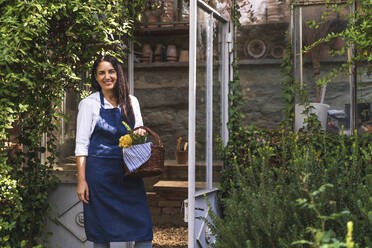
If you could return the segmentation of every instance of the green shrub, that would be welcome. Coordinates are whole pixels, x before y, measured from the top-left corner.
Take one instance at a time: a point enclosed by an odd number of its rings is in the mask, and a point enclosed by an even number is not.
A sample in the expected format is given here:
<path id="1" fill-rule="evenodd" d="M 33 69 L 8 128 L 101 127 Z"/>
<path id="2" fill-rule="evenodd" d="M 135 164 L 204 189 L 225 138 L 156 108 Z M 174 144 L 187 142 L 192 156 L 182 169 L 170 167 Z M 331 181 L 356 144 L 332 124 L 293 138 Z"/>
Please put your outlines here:
<path id="1" fill-rule="evenodd" d="M 325 224 L 325 230 L 333 230 L 336 239 L 343 240 L 346 233 L 346 223 L 351 220 L 354 224 L 353 239 L 362 247 L 372 247 L 372 217 L 372 170 L 371 166 L 372 146 L 372 135 L 356 136 L 331 135 L 318 133 L 306 133 L 300 134 L 282 131 L 268 131 L 260 130 L 250 127 L 234 133 L 232 139 L 222 154 L 225 164 L 223 172 L 221 200 L 223 207 L 223 219 L 215 218 L 213 229 L 217 236 L 216 247 L 252 247 L 256 248 L 265 247 L 290 247 L 294 241 L 312 239 L 311 234 L 306 231 L 310 227 L 319 226 L 318 214 L 311 209 L 298 206 L 297 199 L 306 199 L 309 193 L 318 190 L 322 185 L 333 184 L 332 188 L 328 189 L 327 194 L 321 194 L 317 200 L 318 208 L 322 210 L 321 216 L 328 216 L 345 211 L 350 213 Z"/>

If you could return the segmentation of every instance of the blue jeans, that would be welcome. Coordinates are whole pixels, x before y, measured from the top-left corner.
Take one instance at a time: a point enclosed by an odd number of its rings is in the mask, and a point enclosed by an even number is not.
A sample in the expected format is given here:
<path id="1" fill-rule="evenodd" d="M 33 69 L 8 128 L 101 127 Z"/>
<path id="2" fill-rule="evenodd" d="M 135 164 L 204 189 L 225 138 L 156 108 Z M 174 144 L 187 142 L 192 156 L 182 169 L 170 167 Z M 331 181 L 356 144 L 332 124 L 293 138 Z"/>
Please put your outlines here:
<path id="1" fill-rule="evenodd" d="M 135 242 L 134 248 L 152 248 L 152 241 L 137 241 L 139 242 Z M 93 247 L 96 248 L 108 248 L 110 247 L 110 243 L 94 243 Z M 131 248 L 134 246 L 128 246 Z"/>

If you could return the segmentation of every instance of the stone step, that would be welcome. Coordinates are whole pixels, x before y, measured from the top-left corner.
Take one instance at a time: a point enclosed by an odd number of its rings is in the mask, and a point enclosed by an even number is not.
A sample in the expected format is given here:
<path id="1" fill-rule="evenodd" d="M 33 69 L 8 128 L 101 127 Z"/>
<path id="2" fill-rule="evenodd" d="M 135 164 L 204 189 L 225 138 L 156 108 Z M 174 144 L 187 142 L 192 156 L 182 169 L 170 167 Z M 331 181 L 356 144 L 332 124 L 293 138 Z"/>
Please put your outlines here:
<path id="1" fill-rule="evenodd" d="M 184 221 L 184 207 L 183 205 L 184 199 L 178 199 L 170 198 L 169 195 L 161 196 L 155 192 L 147 192 L 147 199 L 152 219 L 153 224 L 160 224 L 187 225 Z"/>
<path id="2" fill-rule="evenodd" d="M 188 181 L 176 181 L 164 180 L 160 180 L 154 185 L 153 186 L 154 191 L 160 196 L 162 197 L 162 196 L 166 197 L 170 199 L 186 199 L 188 194 Z M 206 182 L 202 182 L 199 181 L 195 182 L 195 186 L 196 190 L 205 188 L 206 186 Z M 213 186 L 213 187 L 217 187 L 219 183 L 215 182 L 214 181 Z"/>

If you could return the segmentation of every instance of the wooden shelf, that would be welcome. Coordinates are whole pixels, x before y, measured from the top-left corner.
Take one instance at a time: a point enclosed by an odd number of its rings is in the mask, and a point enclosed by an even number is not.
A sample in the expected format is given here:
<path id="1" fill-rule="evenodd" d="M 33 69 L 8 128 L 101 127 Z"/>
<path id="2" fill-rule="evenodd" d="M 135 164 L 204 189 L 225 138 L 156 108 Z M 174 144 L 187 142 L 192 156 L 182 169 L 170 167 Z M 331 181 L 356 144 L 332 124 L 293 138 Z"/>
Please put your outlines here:
<path id="1" fill-rule="evenodd" d="M 239 65 L 267 65 L 278 64 L 278 65 L 282 64 L 282 59 L 267 59 L 263 58 L 265 59 L 243 59 L 239 60 Z M 320 62 L 323 63 L 345 63 L 347 58 L 344 56 L 336 56 L 338 57 L 334 57 L 324 58 L 320 59 Z M 306 64 L 311 63 L 311 59 L 308 58 L 304 58 L 304 63 Z"/>
<path id="2" fill-rule="evenodd" d="M 154 185 L 154 188 L 155 192 L 160 191 L 170 191 L 168 190 L 175 191 L 182 191 L 187 192 L 188 188 L 188 181 L 173 181 L 161 180 Z M 205 189 L 206 187 L 206 182 L 195 182 L 195 188 L 200 189 Z M 213 183 L 213 187 L 217 188 L 218 187 L 218 183 Z"/>
<path id="3" fill-rule="evenodd" d="M 151 23 L 143 24 L 137 27 L 136 32 L 136 34 L 140 36 L 157 35 L 177 35 L 181 34 L 184 35 L 188 35 L 189 31 L 189 22 L 174 22 L 166 23 L 160 22 L 162 23 Z"/>
<path id="4" fill-rule="evenodd" d="M 266 65 L 275 64 L 280 64 L 282 63 L 282 59 L 241 59 L 243 60 L 239 60 L 239 65 L 257 65 L 268 64 Z"/>
<path id="5" fill-rule="evenodd" d="M 265 27 L 279 26 L 283 27 L 287 27 L 289 24 L 289 22 L 286 22 L 281 21 L 277 22 L 273 22 L 259 23 L 253 24 L 255 23 L 243 24 L 238 28 L 238 30 L 242 30 L 249 29 L 256 27 L 260 28 Z"/>
<path id="6" fill-rule="evenodd" d="M 189 62 L 153 62 L 151 63 L 135 63 L 134 66 L 136 68 L 170 68 L 179 67 L 179 68 L 183 67 L 187 67 L 189 66 Z"/>

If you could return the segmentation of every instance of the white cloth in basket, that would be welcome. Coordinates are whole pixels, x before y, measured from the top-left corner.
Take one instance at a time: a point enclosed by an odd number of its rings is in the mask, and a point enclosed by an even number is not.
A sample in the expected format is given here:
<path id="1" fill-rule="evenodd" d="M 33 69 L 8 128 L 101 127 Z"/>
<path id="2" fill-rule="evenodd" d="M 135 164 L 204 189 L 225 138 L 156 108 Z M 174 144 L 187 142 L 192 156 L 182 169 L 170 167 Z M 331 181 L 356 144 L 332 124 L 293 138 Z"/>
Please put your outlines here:
<path id="1" fill-rule="evenodd" d="M 143 164 L 148 161 L 151 155 L 151 150 L 152 142 L 148 142 L 143 144 L 133 145 L 127 148 L 122 148 L 123 158 L 124 161 L 127 167 L 130 172 L 131 173 L 135 171 Z"/>

